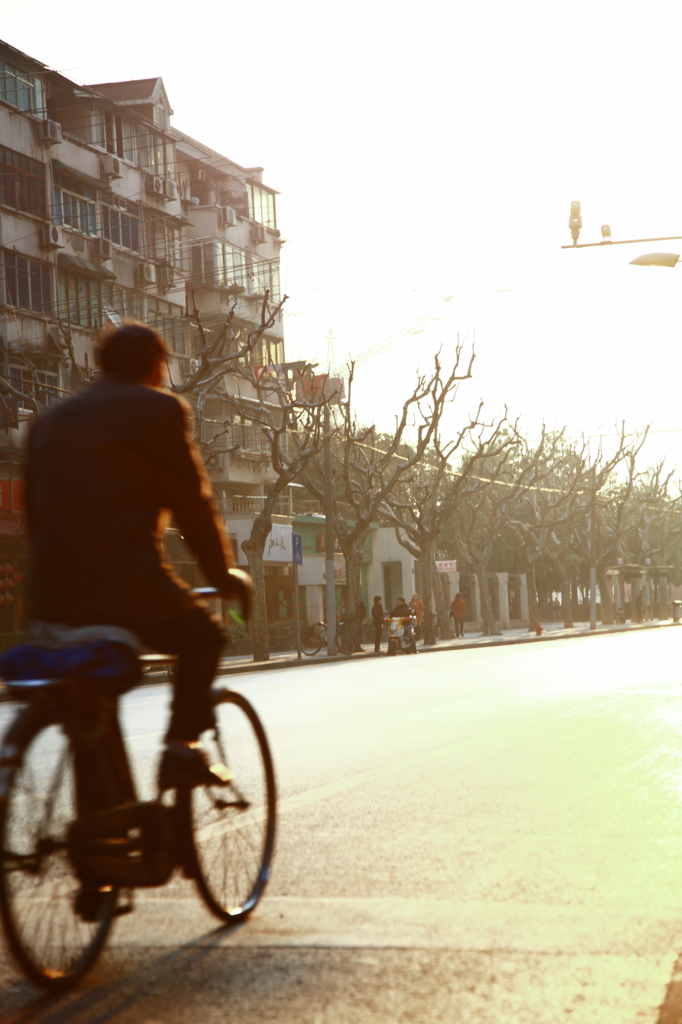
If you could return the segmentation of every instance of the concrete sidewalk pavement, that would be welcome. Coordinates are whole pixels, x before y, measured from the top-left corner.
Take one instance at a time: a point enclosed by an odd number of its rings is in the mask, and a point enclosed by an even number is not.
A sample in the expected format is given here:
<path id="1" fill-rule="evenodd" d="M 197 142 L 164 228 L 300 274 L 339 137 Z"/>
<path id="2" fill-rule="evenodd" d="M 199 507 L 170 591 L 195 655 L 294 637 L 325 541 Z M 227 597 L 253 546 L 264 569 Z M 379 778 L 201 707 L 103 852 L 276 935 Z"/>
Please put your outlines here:
<path id="1" fill-rule="evenodd" d="M 500 636 L 488 636 L 470 633 L 461 638 L 443 640 L 430 647 L 418 642 L 418 654 L 534 643 L 541 643 L 554 640 L 586 637 L 681 625 L 669 619 L 647 621 L 643 624 L 631 623 L 612 625 L 599 625 L 593 632 L 586 623 L 569 629 L 558 623 L 543 624 L 543 634 L 539 636 L 527 629 L 504 630 Z M 273 652 L 267 662 L 254 662 L 251 655 L 223 656 L 219 671 L 221 676 L 289 668 L 305 665 L 317 665 L 374 658 L 387 655 L 387 643 L 383 643 L 380 656 L 371 648 L 356 652 L 352 656 L 337 655 L 329 657 L 323 652 L 310 657 L 304 656 L 299 660 L 295 651 Z M 169 681 L 167 668 L 161 667 L 147 672 L 144 680 L 148 683 Z M 0 682 L 0 702 L 13 699 Z"/>

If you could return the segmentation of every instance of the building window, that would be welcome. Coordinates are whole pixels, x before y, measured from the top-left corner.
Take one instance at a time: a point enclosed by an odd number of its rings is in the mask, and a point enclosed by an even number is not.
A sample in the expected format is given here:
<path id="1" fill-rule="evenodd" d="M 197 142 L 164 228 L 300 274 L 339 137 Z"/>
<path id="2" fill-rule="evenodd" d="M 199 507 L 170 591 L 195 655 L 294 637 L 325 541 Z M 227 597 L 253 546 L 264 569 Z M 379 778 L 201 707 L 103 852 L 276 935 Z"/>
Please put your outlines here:
<path id="1" fill-rule="evenodd" d="M 170 349 L 177 354 L 188 355 L 187 336 L 187 324 L 183 317 L 184 311 L 183 307 L 148 295 L 147 302 L 147 324 L 158 332 L 166 341 Z"/>
<path id="2" fill-rule="evenodd" d="M 154 175 L 175 180 L 175 145 L 163 137 L 140 126 L 137 133 L 137 142 L 140 165 Z"/>
<path id="3" fill-rule="evenodd" d="M 246 188 L 248 203 L 249 217 L 258 223 L 271 228 L 276 228 L 275 198 L 273 194 L 251 183 L 247 183 Z"/>
<path id="4" fill-rule="evenodd" d="M 263 295 L 267 289 L 269 293 L 269 299 L 276 304 L 280 301 L 279 261 L 271 261 L 259 260 L 255 257 L 251 258 L 251 286 L 249 290 L 252 294 Z"/>
<path id="5" fill-rule="evenodd" d="M 196 244 L 191 247 L 192 275 L 195 283 L 210 285 L 216 288 L 224 288 L 237 285 L 247 289 L 249 285 L 248 274 L 249 270 L 248 255 L 244 250 L 220 240 L 214 240 Z"/>
<path id="6" fill-rule="evenodd" d="M 100 301 L 100 285 L 98 281 L 68 272 L 59 271 L 58 277 L 59 289 L 59 317 L 86 328 L 97 328 L 101 322 Z"/>
<path id="7" fill-rule="evenodd" d="M 108 315 L 112 313 L 117 314 L 119 318 L 142 319 L 143 315 L 142 295 L 130 289 L 125 289 L 118 285 L 108 282 L 103 282 L 100 287 L 104 313 Z M 110 315 L 108 319 L 113 319 Z"/>
<path id="8" fill-rule="evenodd" d="M 10 383 L 18 390 L 37 399 L 45 405 L 52 405 L 60 401 L 59 380 L 59 361 L 55 359 L 31 356 L 31 368 L 24 363 L 19 363 L 10 359 L 9 370 Z M 43 385 L 44 389 L 39 386 Z"/>
<path id="9" fill-rule="evenodd" d="M 44 218 L 46 214 L 45 168 L 42 163 L 0 145 L 0 203 L 21 211 L 37 215 Z"/>
<path id="10" fill-rule="evenodd" d="M 112 112 L 99 108 L 94 108 L 92 120 L 92 138 L 93 144 L 115 155 L 132 163 L 136 163 L 137 150 L 136 141 L 136 125 L 118 116 Z"/>
<path id="11" fill-rule="evenodd" d="M 111 194 L 104 197 L 102 205 L 103 217 L 103 235 L 113 243 L 138 252 L 140 245 L 139 219 L 136 206 L 128 200 Z"/>
<path id="12" fill-rule="evenodd" d="M 0 99 L 19 108 L 20 110 L 32 113 L 36 116 L 43 118 L 46 116 L 43 80 L 41 76 L 27 73 L 10 63 L 0 59 Z"/>
<path id="13" fill-rule="evenodd" d="M 56 174 L 54 189 L 54 214 L 56 223 L 72 228 L 85 234 L 97 235 L 96 198 L 96 190 L 75 178 L 62 174 Z"/>
<path id="14" fill-rule="evenodd" d="M 146 243 L 146 254 L 148 259 L 167 263 L 181 270 L 180 241 L 180 231 L 168 218 L 152 215 L 145 221 Z"/>
<path id="15" fill-rule="evenodd" d="M 7 304 L 16 308 L 29 309 L 42 313 L 50 313 L 51 307 L 50 268 L 46 265 L 20 255 L 15 252 L 6 250 L 2 252 L 3 259 L 5 295 Z"/>

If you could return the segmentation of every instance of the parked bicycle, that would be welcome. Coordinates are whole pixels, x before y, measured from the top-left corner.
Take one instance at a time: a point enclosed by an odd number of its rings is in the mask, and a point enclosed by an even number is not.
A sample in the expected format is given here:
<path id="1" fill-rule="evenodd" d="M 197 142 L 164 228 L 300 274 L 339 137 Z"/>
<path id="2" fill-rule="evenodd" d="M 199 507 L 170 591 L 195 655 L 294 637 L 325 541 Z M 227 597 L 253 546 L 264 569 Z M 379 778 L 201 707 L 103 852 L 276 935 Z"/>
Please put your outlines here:
<path id="1" fill-rule="evenodd" d="M 132 911 L 133 889 L 165 885 L 176 869 L 194 881 L 207 907 L 222 921 L 234 923 L 244 920 L 260 900 L 268 881 L 275 840 L 276 788 L 273 764 L 264 729 L 254 709 L 240 693 L 218 688 L 212 694 L 217 724 L 207 751 L 211 762 L 220 761 L 230 769 L 231 781 L 225 786 L 170 789 L 148 803 L 138 799 L 119 722 L 117 694 L 105 693 L 92 681 L 62 679 L 8 683 L 12 697 L 23 704 L 4 737 L 0 755 L 0 913 L 8 945 L 20 967 L 33 980 L 47 989 L 65 989 L 77 983 L 93 965 L 103 948 L 115 917 Z"/>
<path id="2" fill-rule="evenodd" d="M 301 647 L 303 653 L 310 656 L 317 654 L 323 646 L 327 645 L 326 623 L 319 622 L 302 634 Z M 352 654 L 355 648 L 353 640 L 341 625 L 335 636 L 335 644 L 338 651 L 342 654 L 348 656 Z"/>

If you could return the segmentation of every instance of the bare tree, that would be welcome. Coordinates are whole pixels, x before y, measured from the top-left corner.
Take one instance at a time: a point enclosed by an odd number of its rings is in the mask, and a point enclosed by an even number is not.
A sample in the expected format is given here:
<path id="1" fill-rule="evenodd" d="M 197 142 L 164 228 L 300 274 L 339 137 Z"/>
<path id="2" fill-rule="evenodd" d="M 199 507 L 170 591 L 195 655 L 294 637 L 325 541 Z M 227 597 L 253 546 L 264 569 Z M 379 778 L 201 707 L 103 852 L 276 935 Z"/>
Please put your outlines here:
<path id="1" fill-rule="evenodd" d="M 252 525 L 250 536 L 241 545 L 246 556 L 253 585 L 252 633 L 254 646 L 254 661 L 265 661 L 269 659 L 269 635 L 266 606 L 263 560 L 266 542 L 272 530 L 272 519 L 278 500 L 287 486 L 305 471 L 311 459 L 319 453 L 326 439 L 323 428 L 325 399 L 317 396 L 313 402 L 308 402 L 301 391 L 299 400 L 287 388 L 287 383 L 279 378 L 256 376 L 251 366 L 245 365 L 237 371 L 240 380 L 249 384 L 249 390 L 257 395 L 257 400 L 237 392 L 230 396 L 237 413 L 249 418 L 252 425 L 259 428 L 269 450 L 274 479 L 267 488 L 262 507 Z"/>
<path id="2" fill-rule="evenodd" d="M 440 357 L 436 355 L 433 371 L 428 375 L 418 375 L 415 387 L 403 404 L 392 435 L 380 439 L 375 426 L 361 427 L 356 421 L 352 404 L 353 367 L 351 363 L 346 399 L 338 405 L 340 437 L 332 447 L 334 474 L 332 509 L 335 529 L 346 563 L 346 629 L 357 644 L 360 632 L 359 609 L 361 597 L 361 569 L 365 539 L 380 510 L 399 482 L 407 477 L 420 462 L 437 432 L 444 408 L 453 396 L 457 382 L 471 377 L 474 354 L 461 369 L 462 347 L 458 344 L 453 368 L 447 375 L 443 374 Z M 323 471 L 320 459 L 315 457 L 311 469 L 301 479 L 320 502 L 324 502 Z M 415 425 L 410 429 L 411 419 Z"/>
<path id="3" fill-rule="evenodd" d="M 444 594 L 435 562 L 435 547 L 437 540 L 453 513 L 458 493 L 458 487 L 450 465 L 452 459 L 470 435 L 484 424 L 479 419 L 483 406 L 481 401 L 476 415 L 447 443 L 435 432 L 432 449 L 426 453 L 424 460 L 391 491 L 381 509 L 382 515 L 393 523 L 397 539 L 422 564 L 424 613 L 424 643 L 431 645 L 435 643 L 434 614 L 431 606 L 433 601 L 441 637 L 450 637 L 452 629 Z"/>

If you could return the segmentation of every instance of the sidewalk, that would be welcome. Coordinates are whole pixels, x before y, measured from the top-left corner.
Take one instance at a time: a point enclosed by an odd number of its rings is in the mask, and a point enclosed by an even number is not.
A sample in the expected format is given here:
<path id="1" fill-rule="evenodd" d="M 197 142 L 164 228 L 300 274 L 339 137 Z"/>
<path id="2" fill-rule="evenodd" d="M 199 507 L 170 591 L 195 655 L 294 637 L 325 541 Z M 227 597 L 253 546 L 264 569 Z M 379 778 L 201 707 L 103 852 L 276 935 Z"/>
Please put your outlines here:
<path id="1" fill-rule="evenodd" d="M 675 625 L 682 625 L 668 619 L 651 621 L 641 624 L 631 623 L 608 626 L 598 625 L 596 631 L 591 631 L 586 623 L 566 630 L 562 624 L 552 623 L 544 625 L 541 637 L 526 629 L 505 630 L 500 636 L 487 637 L 477 633 L 467 633 L 463 638 L 440 641 L 436 645 L 427 647 L 418 642 L 419 654 L 544 642 L 562 639 L 568 639 L 667 627 Z M 317 665 L 377 658 L 386 655 L 387 643 L 383 643 L 381 655 L 375 654 L 371 646 L 348 657 L 340 655 L 329 657 L 323 652 L 311 657 L 302 656 L 301 661 L 293 651 L 271 653 L 269 661 L 254 663 L 251 656 L 225 656 L 221 661 L 218 673 L 222 676 L 290 668 L 297 666 Z M 146 673 L 145 684 L 164 683 L 168 681 L 168 671 L 162 667 Z M 0 682 L 0 702 L 11 699 Z"/>
<path id="2" fill-rule="evenodd" d="M 558 623 L 544 625 L 541 637 L 526 629 L 505 630 L 500 636 L 489 637 L 476 633 L 465 634 L 464 638 L 439 641 L 436 645 L 427 647 L 418 642 L 418 654 L 530 643 L 540 643 L 549 641 L 658 628 L 675 625 L 671 619 L 649 621 L 642 624 L 632 623 L 604 626 L 599 624 L 593 632 L 586 623 L 569 629 Z M 240 674 L 245 672 L 280 669 L 304 665 L 315 665 L 375 658 L 381 656 L 375 654 L 370 644 L 361 652 L 357 652 L 349 657 L 338 655 L 331 657 L 322 652 L 312 657 L 303 656 L 299 662 L 295 651 L 271 653 L 269 661 L 254 663 L 251 656 L 227 656 L 221 660 L 220 675 Z M 386 655 L 387 643 L 383 643 L 381 657 Z"/>

